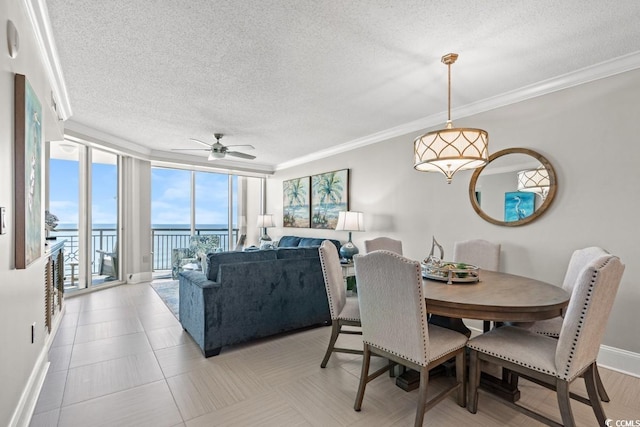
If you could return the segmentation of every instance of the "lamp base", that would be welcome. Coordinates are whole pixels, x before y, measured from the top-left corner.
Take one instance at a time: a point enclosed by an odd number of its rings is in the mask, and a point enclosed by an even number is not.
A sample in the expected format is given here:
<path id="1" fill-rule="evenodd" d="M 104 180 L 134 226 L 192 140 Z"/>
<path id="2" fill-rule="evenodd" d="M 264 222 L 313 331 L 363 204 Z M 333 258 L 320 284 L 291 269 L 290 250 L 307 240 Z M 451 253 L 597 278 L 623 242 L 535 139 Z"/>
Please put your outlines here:
<path id="1" fill-rule="evenodd" d="M 341 247 L 339 251 L 340 256 L 344 259 L 349 260 L 347 261 L 352 261 L 353 256 L 359 253 L 359 251 L 357 247 L 350 241 L 349 241 L 344 244 Z"/>

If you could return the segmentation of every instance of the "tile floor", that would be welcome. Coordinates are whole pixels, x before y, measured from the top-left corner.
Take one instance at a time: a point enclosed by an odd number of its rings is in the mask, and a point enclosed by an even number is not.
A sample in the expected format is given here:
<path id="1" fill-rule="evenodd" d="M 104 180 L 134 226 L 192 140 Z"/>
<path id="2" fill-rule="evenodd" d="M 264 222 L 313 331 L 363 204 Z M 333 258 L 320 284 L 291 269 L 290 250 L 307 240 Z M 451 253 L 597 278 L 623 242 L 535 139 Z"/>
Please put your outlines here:
<path id="1" fill-rule="evenodd" d="M 50 351 L 51 365 L 31 423 L 31 427 L 48 426 L 168 426 L 413 426 L 417 391 L 406 392 L 395 386 L 392 378 L 381 376 L 367 387 L 362 412 L 354 412 L 353 407 L 360 370 L 360 355 L 334 354 L 325 370 L 319 367 L 330 335 L 330 328 L 322 327 L 223 349 L 219 356 L 206 359 L 172 314 L 148 284 L 125 285 L 67 299 L 65 314 Z M 426 414 L 424 425 L 441 426 L 473 425 L 480 426 L 536 426 L 541 424 L 503 405 L 493 397 L 483 393 L 480 397 L 478 413 L 474 415 L 456 405 L 453 397 L 446 399 Z M 613 402 L 605 404 L 605 410 L 610 419 L 640 420 L 640 379 L 601 369 L 601 374 Z M 560 417 L 554 393 L 522 380 L 522 402 L 555 417 Z M 571 402 L 578 425 L 591 426 L 596 424 L 590 408 L 576 402 Z M 448 379 L 440 378 L 430 384 L 435 394 Z M 342 345 L 360 346 L 356 336 L 350 336 Z M 584 391 L 583 381 L 577 381 L 576 390 Z"/>

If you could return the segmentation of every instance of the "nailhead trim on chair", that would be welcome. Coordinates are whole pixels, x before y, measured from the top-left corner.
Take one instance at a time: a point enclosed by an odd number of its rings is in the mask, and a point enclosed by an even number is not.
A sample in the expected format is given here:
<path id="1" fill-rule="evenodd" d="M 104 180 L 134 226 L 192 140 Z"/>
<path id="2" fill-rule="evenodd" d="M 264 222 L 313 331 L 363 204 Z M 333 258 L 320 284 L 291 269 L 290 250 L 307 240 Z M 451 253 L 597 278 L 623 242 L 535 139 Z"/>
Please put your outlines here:
<path id="1" fill-rule="evenodd" d="M 560 335 L 554 332 L 544 331 L 531 330 L 534 332 L 540 335 L 546 336 L 554 338 L 558 338 L 559 336 Z"/>
<path id="2" fill-rule="evenodd" d="M 332 295 L 330 291 L 326 293 L 329 301 L 330 315 L 332 320 L 337 320 L 338 318 L 338 313 L 334 313 L 334 305 L 332 299 Z M 324 252 L 319 249 L 318 248 L 319 255 L 322 261 L 321 266 L 325 283 L 326 285 L 328 274 L 327 270 L 326 272 L 325 264 L 326 260 L 323 253 Z M 358 319 L 347 319 L 350 320 L 360 320 Z"/>
<path id="3" fill-rule="evenodd" d="M 510 358 L 496 352 L 486 351 L 486 350 L 473 345 L 473 341 L 471 341 L 466 345 L 470 348 L 519 365 L 534 370 L 556 376 L 559 378 L 570 382 L 575 378 L 581 374 L 581 372 L 576 374 L 569 378 L 569 375 L 574 354 L 576 350 L 577 343 L 581 333 L 586 312 L 590 305 L 595 284 L 599 271 L 606 266 L 611 258 L 608 258 L 605 262 L 594 271 L 581 314 L 578 324 L 576 335 L 574 336 L 567 365 L 563 375 L 559 373 L 553 372 L 535 367 Z"/>
<path id="4" fill-rule="evenodd" d="M 429 360 L 434 360 L 429 357 L 430 356 L 429 347 L 425 338 L 428 337 L 428 330 L 427 319 L 425 318 L 426 310 L 426 301 L 423 294 L 422 282 L 422 278 L 421 267 L 417 273 L 416 281 L 419 285 L 418 290 L 420 301 L 424 301 L 425 307 L 424 311 L 421 310 L 421 316 L 420 321 L 422 330 L 426 330 L 426 333 L 423 338 L 423 353 L 426 357 L 425 363 L 428 363 Z M 398 258 L 402 257 L 396 256 Z"/>
<path id="5" fill-rule="evenodd" d="M 567 365 L 565 369 L 564 376 L 563 380 L 571 380 L 579 375 L 575 375 L 571 378 L 568 378 L 571 367 L 573 360 L 574 353 L 576 349 L 577 343 L 582 330 L 587 309 L 589 308 L 593 291 L 598 274 L 601 269 L 606 266 L 611 258 L 608 258 L 606 262 L 597 269 L 594 270 L 583 308 L 581 314 L 576 333 L 574 337 Z"/>
<path id="6" fill-rule="evenodd" d="M 400 354 L 392 350 L 378 346 L 366 341 L 363 342 L 371 346 L 382 350 L 422 366 L 427 366 L 429 362 L 437 359 L 453 351 L 465 346 L 466 342 L 458 346 L 454 346 L 449 349 L 443 351 L 435 357 L 429 354 L 427 342 L 426 339 L 423 339 L 423 353 L 425 356 L 425 361 L 421 362 Z M 413 261 L 408 261 L 405 257 L 390 251 L 385 251 L 388 252 L 396 258 L 408 263 Z M 426 329 L 428 335 L 428 327 L 424 315 L 421 311 L 421 326 Z M 422 283 L 422 274 L 418 270 L 416 278 L 416 283 Z M 420 296 L 420 300 L 425 301 L 424 297 L 422 287 L 418 288 Z M 425 313 L 426 311 L 426 305 L 425 307 Z"/>
<path id="7" fill-rule="evenodd" d="M 555 376 L 557 376 L 557 372 L 542 369 L 538 367 L 527 364 L 523 364 L 520 360 L 513 359 L 502 354 L 491 351 L 487 351 L 486 349 L 474 346 L 473 341 L 469 341 L 467 345 L 470 349 L 476 350 L 482 353 L 488 354 L 490 355 L 510 362 L 536 371 Z"/>
<path id="8" fill-rule="evenodd" d="M 425 361 L 420 362 L 416 360 L 400 354 L 395 351 L 377 346 L 369 342 L 365 341 L 364 342 L 369 345 L 373 347 L 378 348 L 389 353 L 397 356 L 421 366 L 427 366 L 429 357 L 426 357 L 428 354 L 426 341 L 423 337 L 423 353 L 425 356 Z M 408 262 L 406 258 L 395 253 L 390 251 L 384 251 L 387 252 L 395 258 L 400 260 L 406 263 Z M 416 279 L 416 283 L 421 283 L 422 279 L 421 273 L 418 273 Z M 421 325 L 424 329 L 425 325 L 425 321 L 424 317 L 421 312 Z M 420 299 L 424 302 L 424 297 L 422 294 L 422 287 L 418 288 L 420 295 Z"/>

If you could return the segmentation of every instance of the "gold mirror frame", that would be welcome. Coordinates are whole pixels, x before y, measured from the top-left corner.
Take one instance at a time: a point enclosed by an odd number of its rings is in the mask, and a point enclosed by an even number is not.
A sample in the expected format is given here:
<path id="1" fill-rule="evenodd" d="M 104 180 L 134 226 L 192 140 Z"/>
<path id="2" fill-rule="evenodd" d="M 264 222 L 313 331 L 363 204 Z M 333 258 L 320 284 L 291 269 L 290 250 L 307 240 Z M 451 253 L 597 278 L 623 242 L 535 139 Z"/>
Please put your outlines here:
<path id="1" fill-rule="evenodd" d="M 508 148 L 491 154 L 486 165 L 475 170 L 471 178 L 469 186 L 469 198 L 472 206 L 476 213 L 485 220 L 493 224 L 511 227 L 525 225 L 539 218 L 549 207 L 554 200 L 557 189 L 557 179 L 555 171 L 550 162 L 543 156 L 535 151 L 524 148 Z M 507 222 L 498 220 L 490 216 L 483 211 L 476 198 L 476 187 L 477 181 L 480 175 L 485 168 L 490 165 L 493 160 L 509 154 L 523 154 L 531 156 L 541 163 L 547 170 L 549 174 L 550 187 L 547 195 L 543 203 L 529 216 L 520 220 Z"/>

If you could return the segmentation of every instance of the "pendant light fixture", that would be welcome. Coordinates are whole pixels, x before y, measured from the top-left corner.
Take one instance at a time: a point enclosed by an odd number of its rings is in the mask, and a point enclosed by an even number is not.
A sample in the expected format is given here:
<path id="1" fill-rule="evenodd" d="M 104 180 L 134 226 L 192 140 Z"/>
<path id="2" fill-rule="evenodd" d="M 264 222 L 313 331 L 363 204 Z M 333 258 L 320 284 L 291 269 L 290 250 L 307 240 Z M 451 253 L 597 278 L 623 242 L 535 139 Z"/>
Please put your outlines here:
<path id="1" fill-rule="evenodd" d="M 518 181 L 517 188 L 518 191 L 528 192 L 532 192 L 539 195 L 544 203 L 545 201 L 550 189 L 550 184 L 551 182 L 548 170 L 544 166 L 534 169 L 518 171 L 517 176 Z"/>
<path id="2" fill-rule="evenodd" d="M 447 184 L 451 182 L 453 176 L 458 170 L 475 169 L 486 164 L 488 160 L 488 133 L 482 129 L 468 128 L 454 128 L 451 119 L 451 64 L 455 63 L 458 54 L 450 53 L 442 57 L 442 62 L 448 66 L 448 116 L 445 128 L 427 133 L 414 139 L 414 168 L 419 171 L 432 172 L 441 172 L 446 176 Z"/>

